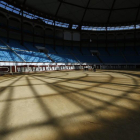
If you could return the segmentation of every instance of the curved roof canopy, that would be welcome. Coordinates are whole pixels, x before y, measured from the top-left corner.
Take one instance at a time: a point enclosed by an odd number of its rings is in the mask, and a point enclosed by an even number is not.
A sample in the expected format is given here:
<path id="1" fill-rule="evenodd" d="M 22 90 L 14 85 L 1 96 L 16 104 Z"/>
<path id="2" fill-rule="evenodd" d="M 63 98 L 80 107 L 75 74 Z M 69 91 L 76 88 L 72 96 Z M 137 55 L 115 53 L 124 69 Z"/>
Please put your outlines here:
<path id="1" fill-rule="evenodd" d="M 59 21 L 66 22 L 73 24 L 92 26 L 107 26 L 126 25 L 140 23 L 140 0 L 9 0 L 9 3 L 13 3 L 15 5 L 21 7 L 19 8 L 23 7 L 23 9 L 27 11 L 31 11 L 46 17 L 47 18 Z"/>

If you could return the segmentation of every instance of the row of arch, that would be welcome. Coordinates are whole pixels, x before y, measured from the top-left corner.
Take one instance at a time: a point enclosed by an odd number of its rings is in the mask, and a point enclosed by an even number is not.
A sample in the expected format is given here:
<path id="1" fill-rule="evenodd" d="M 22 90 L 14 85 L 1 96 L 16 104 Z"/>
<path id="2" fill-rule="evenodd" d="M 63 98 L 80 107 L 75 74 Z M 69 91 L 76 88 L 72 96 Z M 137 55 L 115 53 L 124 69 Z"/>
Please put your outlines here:
<path id="1" fill-rule="evenodd" d="M 39 35 L 44 36 L 44 35 L 52 37 L 54 36 L 54 28 L 55 30 L 55 37 L 60 38 L 66 40 L 71 40 L 80 41 L 80 39 L 106 39 L 106 35 L 108 39 L 112 39 L 116 38 L 119 39 L 123 39 L 124 37 L 129 39 L 130 38 L 135 38 L 134 31 L 123 32 L 117 31 L 119 32 L 111 32 L 111 31 L 108 33 L 107 34 L 104 32 L 96 33 L 88 32 L 86 31 L 81 33 L 81 37 L 79 32 L 66 29 L 62 29 L 57 27 L 57 28 L 52 27 L 48 25 L 49 26 L 44 26 L 38 23 L 33 23 L 33 21 L 31 21 L 24 19 L 23 24 L 23 29 L 28 32 L 32 33 L 34 31 L 35 34 Z M 0 12 L 1 24 L 7 25 L 7 19 L 10 27 L 21 29 L 21 18 L 18 17 L 11 14 L 12 15 L 8 15 L 2 11 Z M 140 31 L 137 31 L 136 36 L 136 37 L 140 38 Z"/>

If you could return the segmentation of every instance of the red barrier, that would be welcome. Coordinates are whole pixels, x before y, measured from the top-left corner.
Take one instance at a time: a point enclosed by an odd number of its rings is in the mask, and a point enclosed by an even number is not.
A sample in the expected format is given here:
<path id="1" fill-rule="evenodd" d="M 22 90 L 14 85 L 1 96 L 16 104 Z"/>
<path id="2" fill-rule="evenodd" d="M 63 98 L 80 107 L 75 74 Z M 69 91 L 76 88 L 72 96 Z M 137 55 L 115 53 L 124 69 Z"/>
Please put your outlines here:
<path id="1" fill-rule="evenodd" d="M 9 67 L 0 67 L 0 72 L 9 72 Z"/>

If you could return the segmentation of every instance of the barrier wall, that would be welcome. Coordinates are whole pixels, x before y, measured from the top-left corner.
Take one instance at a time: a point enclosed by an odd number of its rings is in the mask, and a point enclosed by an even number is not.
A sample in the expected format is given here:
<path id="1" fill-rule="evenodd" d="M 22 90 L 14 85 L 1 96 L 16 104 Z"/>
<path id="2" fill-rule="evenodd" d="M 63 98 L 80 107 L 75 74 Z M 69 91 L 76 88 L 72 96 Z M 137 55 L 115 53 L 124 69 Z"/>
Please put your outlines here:
<path id="1" fill-rule="evenodd" d="M 127 64 L 129 65 L 124 64 L 120 64 L 116 65 L 112 64 L 100 64 L 84 63 L 25 63 L 9 62 L 0 62 L 0 73 L 22 73 L 39 72 L 51 71 L 64 70 L 78 70 L 88 68 L 88 69 L 92 69 L 93 66 L 96 66 L 97 69 L 133 69 L 140 68 L 140 64 Z"/>

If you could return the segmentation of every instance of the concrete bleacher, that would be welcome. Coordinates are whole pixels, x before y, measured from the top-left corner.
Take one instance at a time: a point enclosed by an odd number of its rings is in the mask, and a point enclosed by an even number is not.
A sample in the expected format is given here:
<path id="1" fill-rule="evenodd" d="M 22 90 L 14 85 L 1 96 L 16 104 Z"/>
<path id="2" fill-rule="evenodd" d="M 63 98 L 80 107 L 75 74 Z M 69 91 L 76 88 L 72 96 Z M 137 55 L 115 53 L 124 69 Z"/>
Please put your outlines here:
<path id="1" fill-rule="evenodd" d="M 129 64 L 130 63 L 140 63 L 140 56 L 125 56 Z"/>
<path id="2" fill-rule="evenodd" d="M 48 43 L 45 47 L 48 51 L 49 53 L 56 54 L 56 52 L 53 48 L 53 45 L 48 45 Z"/>
<path id="3" fill-rule="evenodd" d="M 70 54 L 70 51 L 68 47 L 56 46 L 56 52 L 59 54 Z"/>
<path id="4" fill-rule="evenodd" d="M 81 47 L 83 55 L 91 55 L 91 54 L 90 50 L 86 47 L 83 47 L 82 49 Z"/>
<path id="5" fill-rule="evenodd" d="M 24 47 L 25 45 L 27 49 L 28 48 L 29 51 L 33 51 L 38 52 L 38 49 L 32 45 L 34 44 L 29 42 L 24 42 Z"/>
<path id="6" fill-rule="evenodd" d="M 22 61 L 15 53 L 10 50 L 6 49 L 1 49 L 0 47 L 0 61 L 12 61 L 16 62 L 14 61 L 18 62 L 22 62 Z"/>
<path id="7" fill-rule="evenodd" d="M 77 61 L 72 55 L 60 54 L 49 54 L 49 55 L 55 62 L 60 63 L 76 63 Z"/>
<path id="8" fill-rule="evenodd" d="M 126 46 L 128 47 L 122 48 L 121 47 L 119 48 L 125 56 L 127 55 L 128 56 L 132 55 L 136 55 L 136 53 L 132 47 Z"/>
<path id="9" fill-rule="evenodd" d="M 137 46 L 136 49 L 139 55 L 140 55 L 140 46 Z"/>
<path id="10" fill-rule="evenodd" d="M 103 62 L 104 63 L 126 63 L 126 61 L 122 55 L 121 52 L 120 48 L 112 47 L 108 47 L 108 50 L 107 48 L 108 52 L 107 54 L 107 50 L 106 52 L 105 48 L 101 47 L 103 48 L 99 48 L 98 50 L 100 54 L 100 58 Z"/>
<path id="11" fill-rule="evenodd" d="M 68 63 L 74 63 L 78 62 L 85 63 L 131 63 L 140 63 L 140 47 L 136 47 L 136 49 L 135 49 L 132 47 L 107 47 L 107 49 L 104 47 L 90 47 L 90 49 L 87 47 L 82 47 L 80 50 L 80 47 L 75 47 L 57 46 L 49 45 L 46 44 L 45 49 L 49 50 L 48 51 L 48 55 L 49 57 L 44 53 L 40 53 L 38 49 L 32 45 L 34 44 L 30 42 L 24 42 L 24 46 L 21 45 L 19 40 L 10 39 L 9 43 L 7 43 L 7 39 L 5 38 L 0 38 L 5 42 L 4 44 L 1 40 L 0 43 L 0 61 L 12 61 L 23 62 L 24 59 L 27 62 L 47 62 L 49 63 L 53 61 L 53 62 Z M 99 54 L 99 58 L 96 56 L 92 56 L 90 50 L 98 50 Z M 42 44 L 36 44 L 36 45 L 41 47 L 44 45 Z M 10 48 L 7 47 L 9 46 Z"/>
<path id="12" fill-rule="evenodd" d="M 0 48 L 7 48 L 6 44 L 5 46 L 0 40 Z"/>
<path id="13" fill-rule="evenodd" d="M 99 47 L 97 48 L 100 54 L 100 55 L 105 56 L 109 56 L 109 55 L 105 49 L 105 47 Z"/>
<path id="14" fill-rule="evenodd" d="M 85 63 L 100 63 L 100 62 L 96 56 L 88 55 L 76 55 L 76 57 L 80 62 Z"/>
<path id="15" fill-rule="evenodd" d="M 115 47 L 111 47 L 108 49 L 108 53 L 109 52 L 111 56 L 120 56 L 121 54 L 120 50 L 118 49 L 120 48 Z"/>
<path id="16" fill-rule="evenodd" d="M 72 54 L 73 53 L 75 55 L 82 55 L 81 51 L 80 53 L 80 48 L 75 46 L 76 47 L 74 47 L 70 50 Z"/>
<path id="17" fill-rule="evenodd" d="M 21 56 L 19 57 L 21 57 L 27 62 L 51 62 L 51 60 L 49 60 L 49 59 L 44 53 L 36 52 L 22 51 L 17 51 L 15 52 Z"/>
<path id="18" fill-rule="evenodd" d="M 54 62 L 61 63 L 74 63 L 78 62 L 72 54 L 71 55 L 70 48 L 66 47 L 58 46 L 55 47 L 55 49 L 54 51 L 53 46 L 48 46 L 47 44 L 49 52 L 48 54 L 50 58 L 51 57 L 54 61 Z"/>
<path id="19" fill-rule="evenodd" d="M 1 38 L 3 39 L 1 40 L 5 42 L 5 44 L 2 42 L 0 40 L 0 61 L 10 61 L 23 62 L 24 59 L 27 62 L 52 62 L 46 55 L 45 53 L 36 52 L 39 51 L 33 47 L 31 43 L 29 43 L 25 42 L 26 47 L 30 49 L 28 50 L 32 50 L 33 51 L 28 51 L 24 46 L 20 45 L 19 41 L 15 40 L 10 40 L 8 44 L 6 41 L 6 38 Z M 7 44 L 10 48 L 9 48 L 5 45 Z"/>
<path id="20" fill-rule="evenodd" d="M 1 38 L 3 42 L 4 41 L 8 46 L 11 46 L 9 47 L 15 50 L 28 50 L 23 46 L 21 45 L 19 40 L 10 39 L 9 42 L 10 43 L 8 43 L 6 38 Z"/>
<path id="21" fill-rule="evenodd" d="M 105 63 L 126 63 L 125 58 L 124 60 L 123 56 L 104 56 L 100 55 L 101 60 Z"/>

